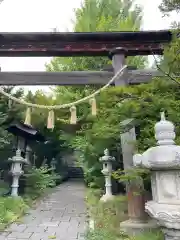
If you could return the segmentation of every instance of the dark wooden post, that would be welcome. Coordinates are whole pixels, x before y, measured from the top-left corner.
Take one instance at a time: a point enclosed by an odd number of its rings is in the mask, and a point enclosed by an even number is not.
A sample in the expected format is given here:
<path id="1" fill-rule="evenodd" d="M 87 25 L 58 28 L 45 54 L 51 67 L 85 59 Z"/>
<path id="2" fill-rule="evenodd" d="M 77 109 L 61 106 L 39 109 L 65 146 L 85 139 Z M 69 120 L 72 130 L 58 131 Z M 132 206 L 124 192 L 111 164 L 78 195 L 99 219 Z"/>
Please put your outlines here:
<path id="1" fill-rule="evenodd" d="M 112 60 L 112 64 L 114 71 L 115 75 L 125 64 L 125 61 L 127 52 L 128 51 L 124 48 L 119 47 L 117 48 L 112 49 L 109 55 L 110 59 Z M 124 77 L 123 79 L 123 74 L 120 78 L 115 81 L 115 85 L 118 86 L 120 85 L 123 86 L 128 84 L 126 79 Z"/>

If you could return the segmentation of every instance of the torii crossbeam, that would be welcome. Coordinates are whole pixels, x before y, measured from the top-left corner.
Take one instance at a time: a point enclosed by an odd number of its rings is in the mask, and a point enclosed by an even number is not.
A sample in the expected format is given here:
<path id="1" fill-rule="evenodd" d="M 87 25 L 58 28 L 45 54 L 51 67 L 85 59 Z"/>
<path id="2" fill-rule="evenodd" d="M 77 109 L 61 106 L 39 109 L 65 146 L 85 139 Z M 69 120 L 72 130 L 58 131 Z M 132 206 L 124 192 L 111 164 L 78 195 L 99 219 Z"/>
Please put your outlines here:
<path id="1" fill-rule="evenodd" d="M 9 56 L 13 57 L 26 56 L 107 56 L 112 48 L 122 47 L 127 49 L 127 56 L 144 55 L 151 55 L 152 53 L 161 55 L 163 52 L 164 44 L 171 42 L 172 35 L 169 30 L 163 30 L 161 31 L 150 31 L 128 32 L 108 32 L 82 33 L 78 32 L 72 33 L 61 33 L 57 32 L 47 33 L 0 33 L 0 56 Z"/>
<path id="2" fill-rule="evenodd" d="M 53 56 L 65 57 L 72 56 L 109 56 L 112 60 L 114 72 L 115 74 L 125 63 L 125 59 L 127 56 L 148 55 L 156 54 L 163 55 L 164 45 L 169 43 L 172 38 L 172 33 L 168 30 L 162 30 L 160 31 L 148 31 L 126 32 L 106 32 L 82 33 L 78 32 L 72 33 L 60 33 L 56 32 L 46 33 L 0 33 L 0 56 L 8 57 Z M 102 85 L 107 83 L 109 79 L 113 76 L 112 72 L 105 71 L 87 72 L 62 72 L 56 73 L 52 72 L 46 73 L 48 72 L 0 72 L 0 85 L 86 85 L 90 84 Z M 152 76 L 159 76 L 161 73 L 150 71 L 142 71 L 136 70 L 134 71 L 126 70 L 120 78 L 115 81 L 115 85 L 120 85 L 135 84 L 145 82 L 149 82 Z"/>

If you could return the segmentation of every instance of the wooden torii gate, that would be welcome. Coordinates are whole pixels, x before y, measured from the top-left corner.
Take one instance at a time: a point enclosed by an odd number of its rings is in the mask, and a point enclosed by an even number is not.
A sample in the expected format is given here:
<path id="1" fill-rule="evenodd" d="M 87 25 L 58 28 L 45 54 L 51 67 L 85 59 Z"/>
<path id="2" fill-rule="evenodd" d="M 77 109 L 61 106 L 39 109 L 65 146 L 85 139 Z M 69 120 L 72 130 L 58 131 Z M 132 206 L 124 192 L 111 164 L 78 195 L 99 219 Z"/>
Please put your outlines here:
<path id="1" fill-rule="evenodd" d="M 0 33 L 0 57 L 22 57 L 39 56 L 43 57 L 52 56 L 66 57 L 71 56 L 106 56 L 111 58 L 113 67 L 111 71 L 93 71 L 57 72 L 0 72 L 0 85 L 85 85 L 103 85 L 107 83 L 113 75 L 113 69 L 115 74 L 125 63 L 125 58 L 128 56 L 147 55 L 163 55 L 164 44 L 168 44 L 172 38 L 172 33 L 168 30 L 164 30 L 162 31 L 150 31 L 128 32 L 107 32 L 85 33 L 59 33 L 55 32 L 51 33 Z M 127 194 L 132 198 L 128 201 L 129 217 L 130 220 L 121 225 L 124 230 L 130 228 L 130 232 L 134 226 L 136 232 L 138 229 L 152 227 L 145 220 L 143 195 L 133 196 L 133 190 L 137 191 L 137 185 L 134 189 L 131 185 Z M 153 76 L 161 76 L 160 72 L 153 70 L 139 70 L 127 69 L 120 78 L 115 81 L 115 85 L 120 85 L 137 84 L 150 81 Z M 121 134 L 122 149 L 124 153 L 123 158 L 123 162 L 126 161 L 126 165 L 131 166 L 133 153 L 126 140 L 130 141 L 135 139 L 135 131 L 133 126 L 130 126 L 126 134 Z M 128 124 L 123 122 L 122 124 L 129 125 L 129 120 Z"/>
<path id="2" fill-rule="evenodd" d="M 164 44 L 170 43 L 172 36 L 171 31 L 166 30 L 160 31 L 150 31 L 128 32 L 107 32 L 85 33 L 60 33 L 56 32 L 48 33 L 0 33 L 0 57 L 26 57 L 35 56 L 39 57 L 56 56 L 62 57 L 75 56 L 108 56 L 112 58 L 114 72 L 116 73 L 118 69 L 124 65 L 126 56 L 147 55 L 157 54 L 162 56 L 164 48 Z M 113 75 L 113 71 L 89 71 L 59 72 L 0 72 L 0 85 L 80 85 L 105 85 Z M 161 76 L 160 72 L 153 70 L 137 70 L 127 69 L 121 77 L 115 83 L 115 85 L 138 84 L 144 82 L 149 82 L 153 76 Z"/>

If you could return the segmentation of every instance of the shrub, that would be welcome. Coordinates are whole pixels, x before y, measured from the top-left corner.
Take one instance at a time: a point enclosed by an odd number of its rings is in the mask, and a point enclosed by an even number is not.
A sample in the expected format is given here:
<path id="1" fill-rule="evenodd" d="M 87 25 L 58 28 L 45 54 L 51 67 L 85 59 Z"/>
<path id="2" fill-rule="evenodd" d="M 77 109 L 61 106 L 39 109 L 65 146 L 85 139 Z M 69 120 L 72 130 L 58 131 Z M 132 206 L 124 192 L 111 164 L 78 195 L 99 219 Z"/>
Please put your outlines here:
<path id="1" fill-rule="evenodd" d="M 51 169 L 46 166 L 43 166 L 39 168 L 32 167 L 34 168 L 30 169 L 28 173 L 26 175 L 25 173 L 26 179 L 26 185 L 27 185 L 25 190 L 26 194 L 32 197 L 33 198 L 35 198 L 41 195 L 47 188 L 54 187 L 56 184 L 57 175 L 56 174 L 51 172 Z"/>

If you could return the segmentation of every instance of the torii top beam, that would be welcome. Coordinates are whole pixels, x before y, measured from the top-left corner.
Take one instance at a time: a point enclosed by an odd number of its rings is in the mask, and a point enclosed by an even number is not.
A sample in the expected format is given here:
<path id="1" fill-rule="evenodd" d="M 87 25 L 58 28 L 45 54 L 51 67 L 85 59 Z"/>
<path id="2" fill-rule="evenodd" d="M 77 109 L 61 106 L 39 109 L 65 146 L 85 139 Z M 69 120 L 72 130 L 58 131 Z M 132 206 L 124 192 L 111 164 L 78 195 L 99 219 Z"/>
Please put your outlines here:
<path id="1" fill-rule="evenodd" d="M 163 30 L 159 31 L 150 31 L 128 32 L 99 32 L 89 33 L 91 32 L 83 33 L 78 32 L 72 33 L 60 33 L 56 32 L 46 33 L 0 33 L 0 56 L 5 57 L 9 56 L 16 57 L 23 56 L 21 57 L 30 56 L 107 56 L 111 49 L 119 47 L 126 48 L 127 52 L 126 55 L 129 56 L 142 55 L 163 54 L 164 44 L 170 42 L 172 38 L 172 33 L 168 30 Z"/>

